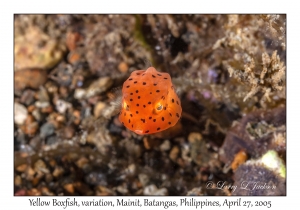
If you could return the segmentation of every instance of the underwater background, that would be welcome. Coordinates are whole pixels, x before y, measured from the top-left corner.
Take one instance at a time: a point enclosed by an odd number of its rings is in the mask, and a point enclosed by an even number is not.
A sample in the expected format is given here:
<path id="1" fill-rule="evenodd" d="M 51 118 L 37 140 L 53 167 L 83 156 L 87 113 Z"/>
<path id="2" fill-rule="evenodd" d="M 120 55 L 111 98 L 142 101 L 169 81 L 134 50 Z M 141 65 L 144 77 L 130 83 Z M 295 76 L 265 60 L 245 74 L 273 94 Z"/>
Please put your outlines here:
<path id="1" fill-rule="evenodd" d="M 148 15 L 98 15 L 94 14 L 84 15 L 27 15 L 14 16 L 14 195 L 194 195 L 286 195 L 286 14 L 221 15 L 213 14 Z M 166 130 L 148 135 L 139 135 L 124 127 L 119 120 L 123 84 L 134 70 L 145 70 L 150 66 L 170 75 L 182 108 L 180 119 L 175 125 Z M 262 186 L 271 186 L 267 189 L 248 185 L 252 190 L 231 187 L 240 186 L 246 183 L 258 183 Z"/>

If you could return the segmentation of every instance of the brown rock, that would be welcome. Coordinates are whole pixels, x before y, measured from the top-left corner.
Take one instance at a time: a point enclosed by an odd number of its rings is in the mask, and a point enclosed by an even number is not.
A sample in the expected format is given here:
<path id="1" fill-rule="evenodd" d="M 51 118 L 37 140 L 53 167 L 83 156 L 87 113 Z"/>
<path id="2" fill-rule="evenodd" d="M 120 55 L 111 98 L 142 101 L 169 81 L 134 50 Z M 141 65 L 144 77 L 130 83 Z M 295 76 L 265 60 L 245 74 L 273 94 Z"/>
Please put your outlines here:
<path id="1" fill-rule="evenodd" d="M 126 73 L 127 72 L 129 68 L 126 62 L 121 62 L 118 66 L 118 70 L 123 73 Z"/>
<path id="2" fill-rule="evenodd" d="M 79 124 L 81 120 L 80 111 L 78 110 L 74 110 L 73 114 L 74 120 L 75 121 L 73 121 L 75 125 L 79 125 Z"/>
<path id="3" fill-rule="evenodd" d="M 76 49 L 76 45 L 82 38 L 82 36 L 77 32 L 68 32 L 66 38 L 66 44 L 69 50 L 71 51 Z"/>
<path id="4" fill-rule="evenodd" d="M 34 117 L 33 116 L 29 114 L 26 119 L 25 122 L 25 124 L 29 124 L 33 122 L 34 122 Z"/>
<path id="5" fill-rule="evenodd" d="M 58 90 L 57 84 L 53 81 L 52 80 L 48 80 L 45 85 L 45 87 L 48 93 L 53 95 L 57 94 Z"/>
<path id="6" fill-rule="evenodd" d="M 64 187 L 63 187 L 68 193 L 73 194 L 74 194 L 75 189 L 74 188 L 74 184 L 73 183 L 69 183 L 69 184 L 64 185 Z"/>
<path id="7" fill-rule="evenodd" d="M 35 105 L 31 105 L 27 107 L 27 111 L 30 113 L 31 113 L 36 109 Z"/>
<path id="8" fill-rule="evenodd" d="M 37 69 L 23 69 L 25 70 L 16 71 L 14 75 L 14 86 L 16 90 L 20 91 L 27 87 L 35 89 L 37 89 L 46 82 L 47 78 L 47 73 L 45 70 Z"/>
<path id="9" fill-rule="evenodd" d="M 64 126 L 63 133 L 63 137 L 66 139 L 70 139 L 74 136 L 75 132 L 74 126 L 70 125 L 65 127 Z"/>
<path id="10" fill-rule="evenodd" d="M 24 90 L 20 99 L 20 101 L 21 103 L 26 105 L 27 106 L 33 103 L 35 99 L 34 100 L 35 92 L 35 91 L 29 89 L 25 89 L 27 90 Z"/>
<path id="11" fill-rule="evenodd" d="M 33 189 L 28 190 L 26 194 L 29 196 L 41 196 L 41 192 L 37 189 L 35 188 L 31 188 Z"/>
<path id="12" fill-rule="evenodd" d="M 34 170 L 38 172 L 39 171 L 43 173 L 49 173 L 49 170 L 46 165 L 44 161 L 40 159 L 38 160 L 34 163 Z"/>
<path id="13" fill-rule="evenodd" d="M 26 171 L 26 180 L 32 181 L 34 176 L 36 172 L 35 169 L 34 171 L 32 167 L 28 167 L 28 169 Z"/>
<path id="14" fill-rule="evenodd" d="M 56 166 L 52 174 L 55 178 L 57 178 L 61 176 L 64 172 L 64 169 L 62 167 L 58 166 Z"/>
<path id="15" fill-rule="evenodd" d="M 41 107 L 41 112 L 44 113 L 48 113 L 48 114 L 52 112 L 53 112 L 53 107 L 50 105 L 47 106 L 42 108 Z"/>
<path id="16" fill-rule="evenodd" d="M 20 172 L 24 172 L 27 168 L 28 165 L 26 164 L 23 164 L 19 165 L 17 168 L 16 166 L 16 170 Z"/>
<path id="17" fill-rule="evenodd" d="M 90 161 L 86 158 L 84 157 L 80 158 L 80 159 L 76 161 L 76 165 L 80 168 L 84 168 L 82 167 Z"/>
<path id="18" fill-rule="evenodd" d="M 106 106 L 106 103 L 102 102 L 99 102 L 95 105 L 94 110 L 94 115 L 96 118 L 100 117 L 103 110 Z"/>
<path id="19" fill-rule="evenodd" d="M 15 50 L 14 48 L 15 58 L 15 71 L 18 71 L 22 69 L 36 68 L 45 69 L 51 68 L 59 62 L 63 56 L 65 51 L 65 45 L 56 41 L 56 40 L 52 39 L 46 34 L 37 27 L 28 27 L 26 30 L 24 35 L 20 35 L 15 37 L 14 44 Z"/>
<path id="20" fill-rule="evenodd" d="M 115 195 L 115 192 L 114 191 L 110 189 L 100 185 L 101 186 L 97 186 L 97 190 L 96 194 L 97 193 L 96 195 L 101 196 L 111 196 Z"/>
<path id="21" fill-rule="evenodd" d="M 55 167 L 57 163 L 55 163 L 57 162 L 53 159 L 49 160 L 48 162 L 51 167 Z"/>
<path id="22" fill-rule="evenodd" d="M 53 181 L 53 176 L 49 173 L 45 175 L 45 180 L 48 184 L 49 183 Z"/>
<path id="23" fill-rule="evenodd" d="M 73 65 L 79 62 L 81 57 L 79 53 L 75 51 L 71 51 L 68 56 L 68 62 Z"/>
<path id="24" fill-rule="evenodd" d="M 93 191 L 89 188 L 89 186 L 85 184 L 80 182 L 76 182 L 75 184 L 74 182 L 74 186 L 77 192 L 78 192 L 82 195 L 89 196 L 93 195 Z"/>
<path id="25" fill-rule="evenodd" d="M 64 86 L 60 86 L 59 88 L 59 92 L 63 98 L 64 98 L 68 97 L 69 93 L 69 92 L 68 88 Z"/>
<path id="26" fill-rule="evenodd" d="M 148 137 L 144 137 L 143 140 L 144 146 L 147 150 L 152 148 L 151 147 L 151 146 L 149 142 L 149 138 Z"/>
<path id="27" fill-rule="evenodd" d="M 40 181 L 41 177 L 34 177 L 32 181 L 32 185 L 35 186 L 37 186 Z"/>
<path id="28" fill-rule="evenodd" d="M 180 151 L 178 146 L 174 146 L 171 150 L 169 156 L 169 157 L 173 162 L 177 162 L 177 158 L 179 154 L 179 150 Z"/>
<path id="29" fill-rule="evenodd" d="M 34 117 L 30 114 L 29 114 L 26 119 L 24 124 L 21 128 L 25 134 L 29 135 L 33 135 L 36 134 L 37 131 L 39 127 L 37 122 L 35 121 Z"/>
<path id="30" fill-rule="evenodd" d="M 202 139 L 202 135 L 200 133 L 192 132 L 194 133 L 190 133 L 188 137 L 189 144 L 190 142 L 191 144 L 196 142 L 197 141 L 201 141 Z"/>
<path id="31" fill-rule="evenodd" d="M 47 187 L 42 187 L 41 189 L 42 195 L 49 196 L 54 196 L 55 194 L 50 191 Z"/>
<path id="32" fill-rule="evenodd" d="M 15 176 L 14 183 L 14 185 L 19 186 L 21 186 L 22 182 L 22 180 L 20 176 Z"/>

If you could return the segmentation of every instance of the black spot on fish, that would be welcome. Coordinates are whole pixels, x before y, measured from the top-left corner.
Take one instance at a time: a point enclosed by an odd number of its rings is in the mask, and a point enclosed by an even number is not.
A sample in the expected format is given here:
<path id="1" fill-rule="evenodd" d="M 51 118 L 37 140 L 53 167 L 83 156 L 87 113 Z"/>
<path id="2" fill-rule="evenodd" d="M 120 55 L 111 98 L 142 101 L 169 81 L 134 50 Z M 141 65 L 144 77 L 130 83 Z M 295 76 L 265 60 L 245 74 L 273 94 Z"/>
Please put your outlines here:
<path id="1" fill-rule="evenodd" d="M 164 117 L 162 117 L 162 121 L 164 121 Z"/>
<path id="2" fill-rule="evenodd" d="M 157 129 L 158 130 L 160 130 L 159 126 Z"/>

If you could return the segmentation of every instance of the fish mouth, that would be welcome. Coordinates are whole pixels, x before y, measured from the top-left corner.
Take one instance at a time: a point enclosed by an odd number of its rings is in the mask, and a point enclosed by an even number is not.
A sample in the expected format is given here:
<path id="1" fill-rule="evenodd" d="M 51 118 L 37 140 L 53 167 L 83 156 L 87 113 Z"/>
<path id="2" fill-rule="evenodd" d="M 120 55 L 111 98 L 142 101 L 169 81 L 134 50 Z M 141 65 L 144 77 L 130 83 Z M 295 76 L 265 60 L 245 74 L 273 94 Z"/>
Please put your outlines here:
<path id="1" fill-rule="evenodd" d="M 144 134 L 144 131 L 142 130 L 134 130 L 134 132 L 141 135 L 142 134 Z"/>

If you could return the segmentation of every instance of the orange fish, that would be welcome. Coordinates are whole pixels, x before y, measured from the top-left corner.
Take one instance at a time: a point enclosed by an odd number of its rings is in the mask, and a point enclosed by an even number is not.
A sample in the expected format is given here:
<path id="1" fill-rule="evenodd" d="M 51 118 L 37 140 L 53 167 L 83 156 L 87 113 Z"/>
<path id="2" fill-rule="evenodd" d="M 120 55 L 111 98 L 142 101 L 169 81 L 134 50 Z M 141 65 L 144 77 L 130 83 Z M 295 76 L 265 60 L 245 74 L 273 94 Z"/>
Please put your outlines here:
<path id="1" fill-rule="evenodd" d="M 146 70 L 139 70 L 133 71 L 128 79 L 124 82 L 122 90 L 122 108 L 120 112 L 119 119 L 122 123 L 125 126 L 132 131 L 140 135 L 159 132 L 175 125 L 181 117 L 182 110 L 180 101 L 176 93 L 169 74 L 167 73 L 158 72 L 154 67 L 150 67 Z"/>

